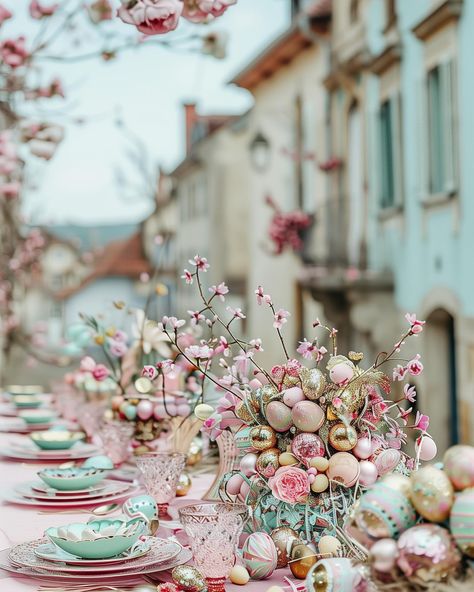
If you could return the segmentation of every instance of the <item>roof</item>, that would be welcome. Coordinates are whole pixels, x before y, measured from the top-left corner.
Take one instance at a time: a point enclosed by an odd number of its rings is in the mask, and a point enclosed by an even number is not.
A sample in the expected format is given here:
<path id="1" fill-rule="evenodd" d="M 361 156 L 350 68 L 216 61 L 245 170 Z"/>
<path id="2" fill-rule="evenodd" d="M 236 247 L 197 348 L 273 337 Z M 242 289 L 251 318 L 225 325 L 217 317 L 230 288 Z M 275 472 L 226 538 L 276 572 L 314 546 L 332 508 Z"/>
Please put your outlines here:
<path id="1" fill-rule="evenodd" d="M 284 32 L 269 45 L 253 60 L 231 79 L 229 83 L 251 90 L 264 80 L 270 77 L 284 66 L 288 64 L 303 51 L 314 44 L 315 37 L 310 33 L 326 33 L 331 13 L 332 0 L 319 0 L 306 8 L 302 16 L 296 17 L 290 28 Z"/>
<path id="2" fill-rule="evenodd" d="M 91 251 L 103 248 L 112 241 L 121 240 L 131 237 L 139 229 L 139 223 L 133 224 L 99 225 L 94 226 L 78 225 L 51 225 L 44 228 L 48 235 L 52 237 L 69 243 L 77 248 L 80 252 Z"/>
<path id="3" fill-rule="evenodd" d="M 58 292 L 54 295 L 60 299 L 65 299 L 69 297 L 97 279 L 109 277 L 127 277 L 133 279 L 138 279 L 141 273 L 145 272 L 149 274 L 152 272 L 151 264 L 146 258 L 143 250 L 141 234 L 137 232 L 128 238 L 111 242 L 103 248 L 103 251 L 97 256 L 93 270 L 76 286 Z"/>

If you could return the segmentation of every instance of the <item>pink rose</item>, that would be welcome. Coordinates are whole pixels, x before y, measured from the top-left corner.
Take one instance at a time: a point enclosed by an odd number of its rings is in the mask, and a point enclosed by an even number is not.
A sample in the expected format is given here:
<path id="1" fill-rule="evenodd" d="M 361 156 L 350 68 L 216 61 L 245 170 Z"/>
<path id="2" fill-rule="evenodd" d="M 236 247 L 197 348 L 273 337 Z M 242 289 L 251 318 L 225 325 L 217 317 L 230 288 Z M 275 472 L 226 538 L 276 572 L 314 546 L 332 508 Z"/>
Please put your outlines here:
<path id="1" fill-rule="evenodd" d="M 101 382 L 105 380 L 110 375 L 110 371 L 109 370 L 106 366 L 102 364 L 97 364 L 99 365 L 96 365 L 92 372 L 92 375 L 95 380 Z"/>
<path id="2" fill-rule="evenodd" d="M 176 29 L 183 9 L 183 3 L 178 0 L 122 0 L 122 5 L 118 10 L 118 15 L 124 23 L 135 25 L 140 32 L 146 35 L 152 35 L 163 34 Z"/>
<path id="3" fill-rule="evenodd" d="M 413 359 L 408 363 L 407 368 L 408 371 L 411 375 L 416 376 L 421 374 L 424 368 L 424 367 L 420 360 L 420 356 L 421 355 L 417 354 L 414 359 Z"/>
<path id="4" fill-rule="evenodd" d="M 304 470 L 295 467 L 285 466 L 278 469 L 273 477 L 268 480 L 268 485 L 272 492 L 273 496 L 281 501 L 294 504 L 305 501 L 310 491 L 310 485 L 308 475 Z"/>
<path id="5" fill-rule="evenodd" d="M 158 375 L 158 371 L 154 366 L 150 365 L 145 365 L 142 370 L 142 376 L 151 379 L 149 380 L 154 380 Z"/>

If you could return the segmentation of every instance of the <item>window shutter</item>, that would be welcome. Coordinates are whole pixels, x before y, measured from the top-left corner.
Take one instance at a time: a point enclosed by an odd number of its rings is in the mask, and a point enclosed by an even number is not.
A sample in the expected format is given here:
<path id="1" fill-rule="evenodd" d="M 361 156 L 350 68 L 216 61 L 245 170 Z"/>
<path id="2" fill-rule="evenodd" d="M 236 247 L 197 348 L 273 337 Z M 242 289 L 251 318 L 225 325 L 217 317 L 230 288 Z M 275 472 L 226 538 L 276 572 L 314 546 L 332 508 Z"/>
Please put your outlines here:
<path id="1" fill-rule="evenodd" d="M 457 109 L 456 76 L 454 59 L 441 65 L 442 97 L 444 106 L 443 119 L 443 127 L 445 146 L 444 157 L 445 155 L 444 169 L 445 191 L 451 193 L 455 191 L 457 187 L 457 123 L 456 119 Z"/>
<path id="2" fill-rule="evenodd" d="M 403 193 L 403 161 L 402 138 L 402 120 L 401 93 L 398 92 L 390 98 L 391 106 L 391 112 L 392 149 L 394 182 L 394 188 L 393 205 L 397 206 L 401 206 L 404 200 Z"/>
<path id="3" fill-rule="evenodd" d="M 430 158 L 429 117 L 428 92 L 427 87 L 427 78 L 423 77 L 417 81 L 417 90 L 418 102 L 417 109 L 418 115 L 417 120 L 419 127 L 419 133 L 416 134 L 417 145 L 417 153 L 419 158 L 419 162 L 417 167 L 418 173 L 417 181 L 419 198 L 422 201 L 426 200 L 430 193 L 430 169 L 429 162 Z"/>

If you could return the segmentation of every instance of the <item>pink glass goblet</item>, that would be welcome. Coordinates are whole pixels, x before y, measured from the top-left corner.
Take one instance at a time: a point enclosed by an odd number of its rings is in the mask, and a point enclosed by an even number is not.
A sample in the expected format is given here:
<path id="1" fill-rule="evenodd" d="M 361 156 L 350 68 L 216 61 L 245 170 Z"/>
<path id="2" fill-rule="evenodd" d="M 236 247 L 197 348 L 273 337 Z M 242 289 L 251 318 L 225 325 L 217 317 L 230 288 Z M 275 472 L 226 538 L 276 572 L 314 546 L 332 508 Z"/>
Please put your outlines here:
<path id="1" fill-rule="evenodd" d="M 189 538 L 195 566 L 202 574 L 206 580 L 208 592 L 225 592 L 225 582 L 235 562 L 235 555 L 240 535 L 248 515 L 247 505 L 227 503 L 222 503 L 206 503 L 182 507 L 179 512 L 181 522 Z"/>
<path id="2" fill-rule="evenodd" d="M 182 453 L 171 452 L 169 453 L 146 453 L 136 458 L 136 463 L 143 476 L 143 480 L 148 494 L 154 498 L 157 504 L 160 518 L 168 517 L 168 509 L 169 503 L 175 496 L 179 478 L 183 470 L 186 463 L 186 455 Z"/>
<path id="3" fill-rule="evenodd" d="M 130 445 L 135 429 L 132 423 L 117 421 L 105 421 L 100 426 L 98 430 L 98 436 L 101 442 L 104 453 L 110 457 L 116 467 L 126 461 L 130 456 Z"/>

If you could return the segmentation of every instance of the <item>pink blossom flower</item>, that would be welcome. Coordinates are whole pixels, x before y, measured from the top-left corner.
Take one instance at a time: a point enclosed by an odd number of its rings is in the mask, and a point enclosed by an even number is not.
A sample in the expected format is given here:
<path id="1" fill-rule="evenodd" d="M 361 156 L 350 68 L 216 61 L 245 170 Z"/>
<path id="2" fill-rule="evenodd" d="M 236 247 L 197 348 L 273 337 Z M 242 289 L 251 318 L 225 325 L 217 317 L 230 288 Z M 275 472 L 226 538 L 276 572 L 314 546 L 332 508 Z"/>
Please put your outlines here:
<path id="1" fill-rule="evenodd" d="M 265 303 L 270 305 L 272 301 L 271 296 L 268 294 L 264 294 L 263 289 L 263 287 L 259 285 L 255 291 L 255 293 L 257 300 L 257 304 L 259 305 L 263 305 L 261 304 Z"/>
<path id="2" fill-rule="evenodd" d="M 415 386 L 411 386 L 407 383 L 404 387 L 404 391 L 405 399 L 412 403 L 414 403 L 416 399 L 416 395 L 417 395 Z"/>
<path id="3" fill-rule="evenodd" d="M 420 375 L 423 371 L 424 367 L 420 360 L 420 356 L 418 353 L 409 363 L 408 361 L 407 369 L 410 374 L 414 376 Z"/>
<path id="4" fill-rule="evenodd" d="M 340 397 L 335 396 L 332 400 L 332 406 L 333 404 L 334 408 L 339 409 L 342 405 L 342 401 L 340 398 Z"/>
<path id="5" fill-rule="evenodd" d="M 314 358 L 318 364 L 327 352 L 327 350 L 324 346 L 318 347 L 316 341 L 308 342 L 305 338 L 300 344 L 296 351 L 302 355 L 306 359 L 310 359 Z"/>
<path id="6" fill-rule="evenodd" d="M 242 312 L 241 308 L 235 308 L 235 309 L 229 306 L 225 308 L 227 309 L 226 310 L 232 314 L 234 318 L 243 319 L 247 318 L 246 317 L 244 313 Z"/>
<path id="7" fill-rule="evenodd" d="M 402 381 L 405 377 L 406 374 L 408 370 L 405 366 L 397 365 L 393 370 L 393 380 L 396 381 Z"/>
<path id="8" fill-rule="evenodd" d="M 302 365 L 298 360 L 294 359 L 289 359 L 285 366 L 285 370 L 288 375 L 294 377 L 294 378 L 298 378 Z"/>
<path id="9" fill-rule="evenodd" d="M 291 316 L 289 312 L 283 309 L 280 309 L 275 313 L 274 318 L 273 327 L 279 331 L 286 322 L 287 324 L 287 320 L 289 316 Z"/>
<path id="10" fill-rule="evenodd" d="M 28 58 L 29 54 L 26 49 L 25 37 L 21 36 L 16 39 L 7 39 L 1 42 L 0 43 L 0 57 L 6 65 L 14 69 L 24 65 Z"/>
<path id="11" fill-rule="evenodd" d="M 398 417 L 402 422 L 404 426 L 406 426 L 408 422 L 407 418 L 408 418 L 414 408 L 411 407 L 407 409 L 399 408 L 399 413 Z"/>
<path id="12" fill-rule="evenodd" d="M 38 0 L 31 0 L 29 7 L 30 16 L 34 19 L 38 20 L 43 18 L 52 16 L 55 13 L 59 6 L 59 4 L 52 4 L 48 6 L 42 6 Z"/>
<path id="13" fill-rule="evenodd" d="M 417 411 L 413 428 L 421 430 L 422 432 L 426 432 L 429 426 L 430 420 L 428 415 L 425 415 Z"/>
<path id="14" fill-rule="evenodd" d="M 128 350 L 128 348 L 126 344 L 122 341 L 119 341 L 114 339 L 109 341 L 109 350 L 112 355 L 118 358 L 119 358 L 123 357 Z"/>
<path id="15" fill-rule="evenodd" d="M 221 282 L 221 283 L 217 285 L 218 286 L 214 285 L 213 286 L 209 288 L 209 293 L 210 292 L 215 296 L 219 297 L 219 298 L 223 303 L 225 300 L 225 295 L 229 293 L 229 289 L 224 282 Z"/>
<path id="16" fill-rule="evenodd" d="M 191 345 L 185 349 L 185 353 L 188 357 L 196 359 L 209 359 L 211 356 L 212 358 L 213 350 L 208 346 Z"/>
<path id="17" fill-rule="evenodd" d="M 224 336 L 219 337 L 219 342 L 217 346 L 215 347 L 214 352 L 216 355 L 223 354 L 227 358 L 230 354 L 230 347 L 227 340 Z"/>
<path id="18" fill-rule="evenodd" d="M 219 400 L 215 411 L 219 414 L 229 411 L 234 411 L 236 407 L 240 400 L 234 393 L 226 392 L 224 396 Z"/>
<path id="19" fill-rule="evenodd" d="M 96 362 L 95 361 L 92 357 L 88 356 L 86 356 L 81 360 L 80 365 L 80 371 L 83 372 L 93 372 L 96 366 Z"/>
<path id="20" fill-rule="evenodd" d="M 184 0 L 183 17 L 192 22 L 200 23 L 209 21 L 210 19 L 221 16 L 228 8 L 230 6 L 236 4 L 237 0 Z"/>
<path id="21" fill-rule="evenodd" d="M 250 361 L 253 357 L 253 352 L 249 351 L 245 352 L 243 351 L 233 358 L 235 363 L 236 368 L 238 373 L 245 376 L 248 374 L 249 369 Z"/>
<path id="22" fill-rule="evenodd" d="M 126 343 L 128 339 L 128 337 L 126 333 L 124 331 L 120 330 L 116 330 L 116 331 L 113 337 L 114 340 Z"/>
<path id="23" fill-rule="evenodd" d="M 189 270 L 185 269 L 183 275 L 181 275 L 181 279 L 184 279 L 186 283 L 186 284 L 191 285 L 193 282 L 193 275 Z"/>
<path id="24" fill-rule="evenodd" d="M 338 332 L 338 330 L 337 329 L 333 327 L 333 329 L 332 327 L 329 333 L 329 336 L 332 338 L 336 336 Z"/>
<path id="25" fill-rule="evenodd" d="M 88 12 L 90 20 L 95 24 L 112 19 L 113 17 L 112 5 L 110 0 L 97 0 L 88 6 Z"/>
<path id="26" fill-rule="evenodd" d="M 163 327 L 167 328 L 169 326 L 175 331 L 185 325 L 185 321 L 183 320 L 179 320 L 175 317 L 170 317 L 164 316 L 162 319 L 162 323 Z"/>
<path id="27" fill-rule="evenodd" d="M 421 321 L 416 318 L 416 314 L 414 312 L 413 314 L 407 313 L 405 316 L 406 320 L 407 320 L 411 327 L 411 333 L 415 335 L 421 333 L 423 330 L 423 325 L 427 322 L 425 321 Z"/>
<path id="28" fill-rule="evenodd" d="M 172 360 L 168 359 L 160 361 L 156 364 L 156 368 L 158 372 L 164 374 L 162 375 L 167 375 L 175 371 L 175 366 Z"/>
<path id="29" fill-rule="evenodd" d="M 151 380 L 154 380 L 158 375 L 158 370 L 152 365 L 147 365 L 143 367 L 141 374 L 142 376 L 147 378 Z"/>
<path id="30" fill-rule="evenodd" d="M 415 460 L 414 458 L 410 458 L 406 460 L 406 467 L 411 471 L 415 469 Z"/>
<path id="31" fill-rule="evenodd" d="M 188 261 L 197 268 L 197 270 L 205 272 L 210 268 L 207 258 L 199 256 L 200 255 L 195 255 L 193 259 Z"/>
<path id="32" fill-rule="evenodd" d="M 256 352 L 263 352 L 264 350 L 262 346 L 262 340 L 259 338 L 254 339 L 250 340 L 249 344 L 253 351 L 254 350 Z"/>
<path id="33" fill-rule="evenodd" d="M 152 35 L 163 34 L 176 29 L 183 9 L 183 3 L 178 0 L 122 0 L 122 5 L 118 10 L 117 14 L 122 21 L 128 24 L 134 25 L 140 32 L 146 35 Z"/>
<path id="34" fill-rule="evenodd" d="M 93 370 L 92 373 L 93 378 L 97 381 L 101 382 L 108 378 L 110 374 L 110 371 L 105 365 L 101 364 L 97 364 Z"/>
<path id="35" fill-rule="evenodd" d="M 273 496 L 280 501 L 292 504 L 304 502 L 307 498 L 310 490 L 310 485 L 307 472 L 299 468 L 290 466 L 285 466 L 279 468 L 273 477 L 269 478 L 268 485 L 271 490 Z"/>
<path id="36" fill-rule="evenodd" d="M 312 326 L 314 328 L 319 327 L 321 324 L 321 322 L 318 317 L 313 323 Z"/>
<path id="37" fill-rule="evenodd" d="M 220 424 L 222 417 L 219 413 L 215 413 L 204 421 L 202 428 L 204 431 L 208 433 L 211 440 L 215 440 L 218 436 L 222 434 L 223 429 L 220 429 Z"/>
<path id="38" fill-rule="evenodd" d="M 1 5 L 0 6 L 0 26 L 7 20 L 11 18 L 13 16 L 11 12 L 5 7 Z"/>
<path id="39" fill-rule="evenodd" d="M 199 311 L 193 311 L 189 310 L 187 311 L 191 319 L 191 325 L 196 326 L 202 321 L 205 320 L 205 316 Z"/>

